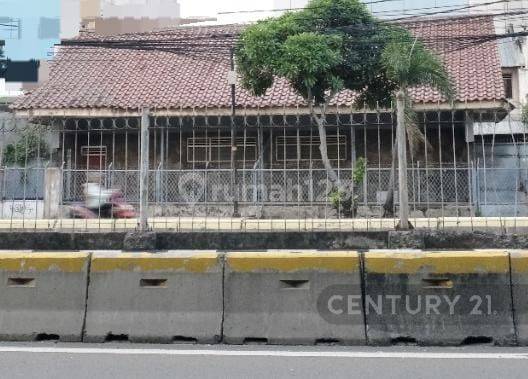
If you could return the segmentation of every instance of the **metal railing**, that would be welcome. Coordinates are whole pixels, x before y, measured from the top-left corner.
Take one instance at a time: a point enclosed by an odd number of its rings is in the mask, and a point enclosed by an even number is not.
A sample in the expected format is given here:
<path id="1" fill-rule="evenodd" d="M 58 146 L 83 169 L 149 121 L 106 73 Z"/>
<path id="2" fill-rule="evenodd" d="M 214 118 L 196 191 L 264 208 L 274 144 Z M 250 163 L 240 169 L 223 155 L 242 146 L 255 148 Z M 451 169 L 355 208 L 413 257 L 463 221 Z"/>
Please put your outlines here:
<path id="1" fill-rule="evenodd" d="M 341 184 L 349 193 L 352 204 L 336 199 L 336 183 L 330 181 L 318 151 L 319 138 L 317 130 L 306 115 L 222 117 L 145 117 L 150 120 L 143 132 L 149 142 L 148 159 L 141 161 L 140 117 L 119 117 L 99 120 L 62 118 L 0 121 L 0 227 L 16 228 L 25 225 L 53 228 L 120 226 L 126 229 L 137 228 L 138 220 L 104 220 L 71 220 L 70 206 L 84 201 L 84 184 L 97 182 L 103 188 L 117 188 L 123 192 L 125 200 L 139 211 L 141 201 L 152 226 L 185 230 L 191 219 L 191 228 L 236 229 L 298 228 L 303 229 L 391 229 L 397 225 L 399 191 L 397 173 L 391 181 L 395 130 L 395 121 L 389 111 L 343 115 L 328 116 L 328 155 Z M 407 177 L 410 215 L 414 224 L 424 227 L 446 226 L 450 217 L 455 227 L 498 219 L 513 218 L 516 224 L 528 216 L 528 144 L 524 134 L 508 135 L 496 127 L 497 134 L 471 136 L 467 129 L 471 122 L 494 120 L 504 123 L 504 114 L 487 110 L 473 112 L 441 110 L 416 116 L 426 144 L 409 149 Z M 237 124 L 235 164 L 231 162 L 230 129 L 232 121 Z M 360 158 L 367 163 L 359 182 L 354 178 Z M 392 190 L 395 202 L 385 205 L 387 196 Z M 145 196 L 141 196 L 141 182 L 149 186 Z M 235 203 L 240 207 L 240 215 L 234 215 Z"/>

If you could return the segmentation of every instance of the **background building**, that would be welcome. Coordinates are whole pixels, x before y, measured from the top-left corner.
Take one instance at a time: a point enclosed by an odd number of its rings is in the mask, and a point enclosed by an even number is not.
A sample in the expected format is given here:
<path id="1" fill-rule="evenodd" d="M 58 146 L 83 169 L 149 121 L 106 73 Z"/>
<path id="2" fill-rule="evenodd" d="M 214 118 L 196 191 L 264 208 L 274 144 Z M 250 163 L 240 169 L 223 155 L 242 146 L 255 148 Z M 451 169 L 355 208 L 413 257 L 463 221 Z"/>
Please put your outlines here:
<path id="1" fill-rule="evenodd" d="M 0 76 L 0 98 L 4 99 L 22 94 L 25 91 L 37 86 L 39 78 L 45 78 L 48 71 L 46 61 L 53 56 L 53 46 L 60 41 L 60 0 L 2 0 L 1 4 L 0 27 L 0 40 L 5 41 L 4 54 L 4 59 L 10 60 L 6 63 L 7 69 Z"/>

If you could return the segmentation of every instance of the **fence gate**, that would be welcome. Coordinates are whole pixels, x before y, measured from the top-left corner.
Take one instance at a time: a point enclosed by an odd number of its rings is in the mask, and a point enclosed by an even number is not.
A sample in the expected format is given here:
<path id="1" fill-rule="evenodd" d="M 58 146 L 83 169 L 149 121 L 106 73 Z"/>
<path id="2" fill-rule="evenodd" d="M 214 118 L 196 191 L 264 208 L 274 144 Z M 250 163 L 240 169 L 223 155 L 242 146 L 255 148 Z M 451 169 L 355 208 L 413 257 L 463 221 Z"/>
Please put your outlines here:
<path id="1" fill-rule="evenodd" d="M 526 216 L 528 212 L 528 148 L 525 144 L 507 143 L 499 143 L 495 144 L 486 144 L 476 148 L 478 160 L 474 173 L 475 177 L 475 183 L 476 199 L 480 215 L 488 217 L 515 216 Z"/>

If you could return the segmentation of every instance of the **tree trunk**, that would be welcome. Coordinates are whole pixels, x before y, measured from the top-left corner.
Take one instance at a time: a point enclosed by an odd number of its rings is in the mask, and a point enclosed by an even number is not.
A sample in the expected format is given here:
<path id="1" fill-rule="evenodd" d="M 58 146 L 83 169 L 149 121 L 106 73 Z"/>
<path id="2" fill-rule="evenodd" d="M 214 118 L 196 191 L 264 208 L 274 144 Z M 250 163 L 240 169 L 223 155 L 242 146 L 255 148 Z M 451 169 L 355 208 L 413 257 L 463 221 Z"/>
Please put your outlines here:
<path id="1" fill-rule="evenodd" d="M 328 157 L 327 142 L 327 138 L 326 131 L 324 123 L 324 117 L 319 117 L 313 113 L 313 118 L 315 119 L 318 126 L 319 137 L 320 139 L 320 147 L 319 147 L 323 164 L 327 173 L 328 177 L 333 185 L 340 186 L 339 177 L 336 172 L 332 166 L 330 161 Z"/>

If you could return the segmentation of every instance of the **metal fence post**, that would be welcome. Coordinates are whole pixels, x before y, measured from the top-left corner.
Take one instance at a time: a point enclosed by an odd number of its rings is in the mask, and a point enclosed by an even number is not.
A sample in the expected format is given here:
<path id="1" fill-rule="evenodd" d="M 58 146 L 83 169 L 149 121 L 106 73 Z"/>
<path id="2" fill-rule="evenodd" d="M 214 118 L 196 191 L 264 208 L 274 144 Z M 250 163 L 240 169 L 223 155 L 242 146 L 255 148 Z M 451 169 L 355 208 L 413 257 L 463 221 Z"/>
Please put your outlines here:
<path id="1" fill-rule="evenodd" d="M 233 197 L 233 217 L 240 217 L 239 211 L 238 194 L 238 181 L 236 161 L 237 157 L 237 130 L 235 118 L 236 114 L 236 85 L 237 81 L 234 49 L 231 49 L 230 56 L 230 71 L 228 77 L 228 81 L 231 87 L 231 152 L 230 156 L 231 168 L 231 194 Z"/>
<path id="2" fill-rule="evenodd" d="M 139 227 L 142 232 L 148 229 L 148 195 L 149 173 L 149 130 L 150 124 L 149 116 L 150 110 L 146 108 L 142 110 L 141 123 L 141 139 L 140 182 L 140 222 Z"/>
<path id="3" fill-rule="evenodd" d="M 405 122 L 405 96 L 403 91 L 399 91 L 397 95 L 397 134 L 398 156 L 399 200 L 400 229 L 405 230 L 409 229 L 409 206 L 408 189 L 407 156 L 407 142 Z"/>

